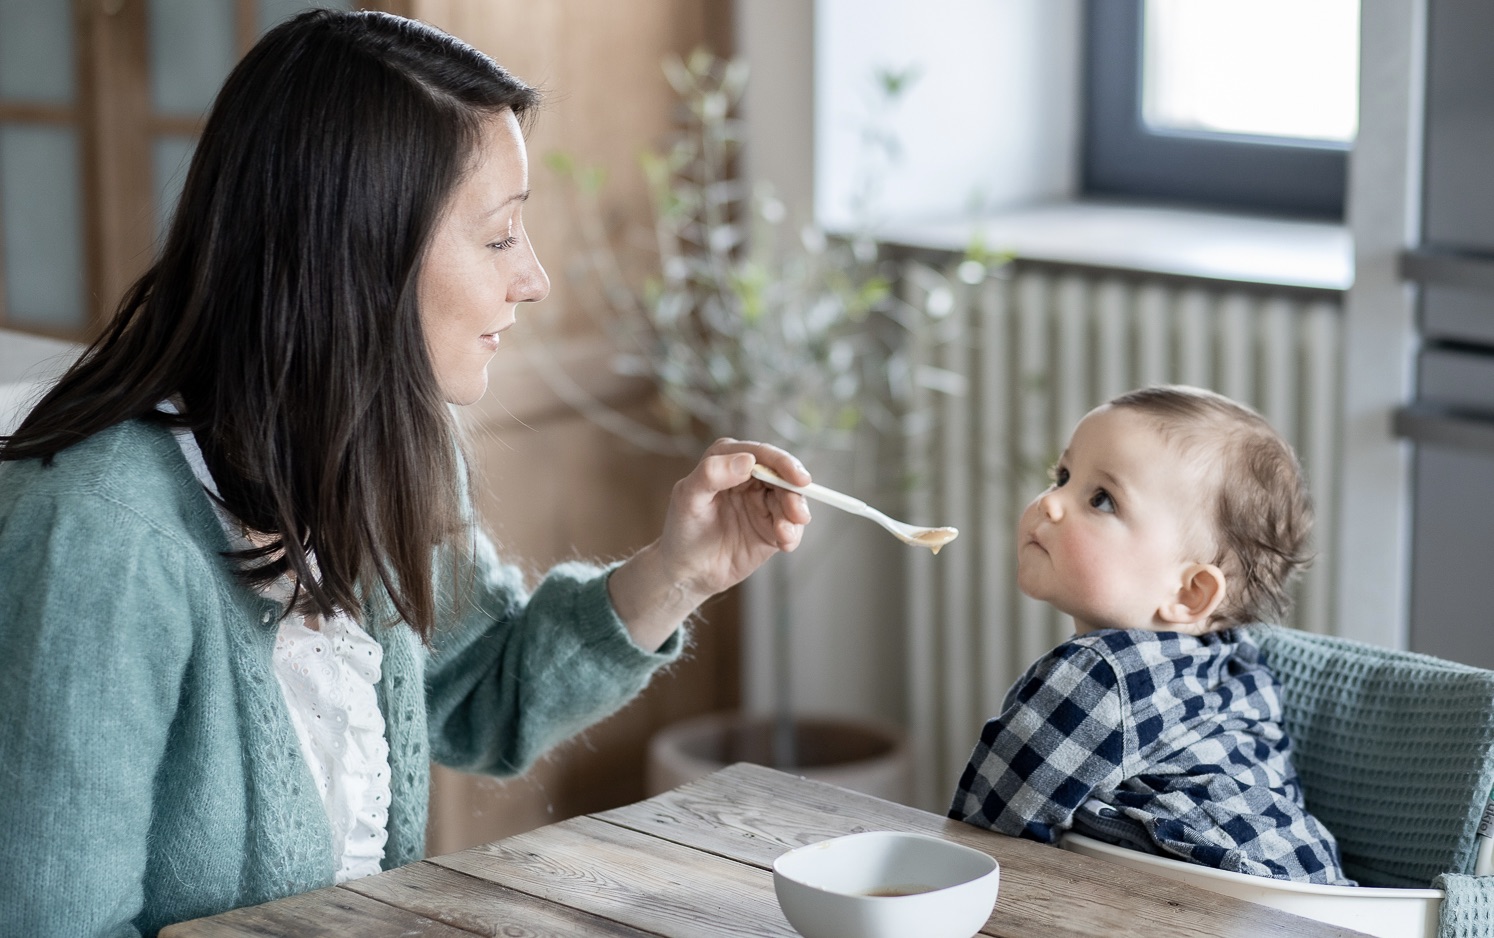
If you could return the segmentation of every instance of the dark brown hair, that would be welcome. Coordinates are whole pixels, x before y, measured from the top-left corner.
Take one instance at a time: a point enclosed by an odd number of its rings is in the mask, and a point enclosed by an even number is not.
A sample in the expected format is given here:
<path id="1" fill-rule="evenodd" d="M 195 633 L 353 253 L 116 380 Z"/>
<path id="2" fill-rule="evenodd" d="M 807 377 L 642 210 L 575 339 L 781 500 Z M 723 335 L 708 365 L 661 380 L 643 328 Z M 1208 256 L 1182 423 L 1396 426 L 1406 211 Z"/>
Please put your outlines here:
<path id="1" fill-rule="evenodd" d="M 1291 609 L 1290 582 L 1312 559 L 1307 546 L 1313 522 L 1313 510 L 1298 460 L 1290 446 L 1258 412 L 1214 392 L 1192 387 L 1172 385 L 1143 388 L 1110 400 L 1110 406 L 1133 410 L 1154 419 L 1162 435 L 1185 451 L 1210 460 L 1210 478 L 1215 486 L 1211 530 L 1219 551 L 1213 562 L 1223 570 L 1227 581 L 1226 597 L 1210 622 L 1214 629 L 1263 622 L 1283 623 Z"/>
<path id="2" fill-rule="evenodd" d="M 233 70 L 212 107 L 160 257 L 126 294 L 109 326 L 0 447 L 0 460 L 44 459 L 125 419 L 139 418 L 191 428 L 227 509 L 249 529 L 270 536 L 270 546 L 235 554 L 245 581 L 257 587 L 292 573 L 303 613 L 362 615 L 375 588 L 387 590 L 397 614 L 427 639 L 435 621 L 435 550 L 463 530 L 463 470 L 456 428 L 429 361 L 417 301 L 417 281 L 426 245 L 451 193 L 468 167 L 484 119 L 509 109 L 523 122 L 538 104 L 538 93 L 466 43 L 417 22 L 378 13 L 304 12 L 267 33 Z M 171 396 L 181 401 L 181 417 L 159 414 L 155 406 Z"/>

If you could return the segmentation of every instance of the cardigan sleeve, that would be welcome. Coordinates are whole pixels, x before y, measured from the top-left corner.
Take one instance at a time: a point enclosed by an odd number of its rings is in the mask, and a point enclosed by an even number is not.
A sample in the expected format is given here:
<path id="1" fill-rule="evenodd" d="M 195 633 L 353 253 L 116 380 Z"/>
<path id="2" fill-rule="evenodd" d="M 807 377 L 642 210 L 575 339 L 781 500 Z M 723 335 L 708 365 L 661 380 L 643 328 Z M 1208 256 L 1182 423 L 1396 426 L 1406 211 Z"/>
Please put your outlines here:
<path id="1" fill-rule="evenodd" d="M 168 610 L 186 605 L 160 602 L 193 589 L 182 558 L 139 517 L 104 496 L 22 497 L 0 522 L 0 715 L 0 777 L 5 781 L 0 816 L 0 932 L 33 936 L 131 935 L 144 902 L 148 836 L 154 791 L 191 646 L 191 623 L 174 621 Z"/>
<path id="2" fill-rule="evenodd" d="M 527 592 L 519 569 L 500 563 L 492 543 L 474 528 L 470 551 L 443 576 L 443 602 L 450 619 L 438 625 L 426 670 L 427 708 L 432 758 L 457 769 L 507 776 L 523 771 L 549 748 L 614 712 L 644 688 L 656 669 L 678 658 L 684 637 L 679 631 L 652 654 L 636 646 L 611 604 L 606 583 L 611 568 L 581 563 L 565 563 L 552 569 L 532 593 Z"/>
<path id="3" fill-rule="evenodd" d="M 1051 843 L 1072 825 L 1074 811 L 1097 789 L 1116 786 L 1123 777 L 1126 748 L 1125 718 L 1115 669 L 1102 655 L 1090 648 L 1066 643 L 1038 661 L 1012 690 L 1001 714 L 987 722 L 960 780 L 949 813 L 950 817 L 1010 835 Z"/>

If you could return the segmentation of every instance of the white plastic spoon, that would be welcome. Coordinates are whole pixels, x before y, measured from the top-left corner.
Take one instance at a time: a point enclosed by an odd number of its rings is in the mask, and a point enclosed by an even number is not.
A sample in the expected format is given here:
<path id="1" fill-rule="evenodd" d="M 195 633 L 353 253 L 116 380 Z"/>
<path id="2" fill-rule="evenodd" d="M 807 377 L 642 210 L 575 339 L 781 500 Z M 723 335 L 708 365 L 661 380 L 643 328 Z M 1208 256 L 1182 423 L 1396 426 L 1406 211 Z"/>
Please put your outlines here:
<path id="1" fill-rule="evenodd" d="M 894 519 L 857 499 L 815 483 L 800 487 L 789 482 L 759 463 L 751 469 L 752 476 L 763 482 L 792 491 L 848 512 L 874 521 L 906 543 L 928 548 L 935 554 L 959 535 L 955 527 L 928 528 L 915 526 Z"/>

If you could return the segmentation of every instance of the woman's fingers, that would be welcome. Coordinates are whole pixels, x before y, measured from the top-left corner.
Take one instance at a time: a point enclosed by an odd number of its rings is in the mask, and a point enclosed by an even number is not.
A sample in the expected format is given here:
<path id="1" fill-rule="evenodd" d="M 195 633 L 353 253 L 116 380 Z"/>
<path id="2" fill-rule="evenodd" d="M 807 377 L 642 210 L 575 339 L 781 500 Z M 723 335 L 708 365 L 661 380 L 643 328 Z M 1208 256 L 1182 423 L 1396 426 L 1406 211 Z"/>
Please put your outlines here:
<path id="1" fill-rule="evenodd" d="M 812 478 L 801 462 L 790 453 L 777 446 L 751 441 L 742 441 L 729 438 L 721 438 L 714 442 L 706 451 L 706 455 L 747 453 L 752 456 L 755 462 L 764 465 L 791 483 L 802 486 L 810 483 Z"/>
<path id="2" fill-rule="evenodd" d="M 752 480 L 750 473 L 754 460 L 750 453 L 724 453 L 712 455 L 708 453 L 700 461 L 693 470 L 676 484 L 676 491 L 682 498 L 688 511 L 694 514 L 704 514 L 710 511 L 713 503 L 719 496 Z"/>
<path id="3" fill-rule="evenodd" d="M 797 548 L 802 538 L 804 527 L 808 522 L 808 517 L 802 522 L 795 522 L 784 518 L 776 520 L 774 529 L 778 548 L 785 552 L 792 552 Z"/>
<path id="4" fill-rule="evenodd" d="M 786 451 L 772 445 L 724 438 L 712 444 L 691 476 L 698 476 L 701 485 L 692 494 L 692 499 L 708 500 L 735 487 L 750 483 L 756 496 L 769 514 L 775 540 L 783 541 L 786 536 L 777 534 L 786 526 L 801 526 L 810 522 L 811 516 L 806 500 L 796 493 L 755 480 L 750 473 L 755 464 L 763 464 L 793 484 L 806 485 L 812 481 L 808 472 L 798 460 Z"/>
<path id="5" fill-rule="evenodd" d="M 779 487 L 759 482 L 764 506 L 771 521 L 774 540 L 781 551 L 791 551 L 797 546 L 802 536 L 803 527 L 811 521 L 811 513 L 807 499 L 800 495 Z"/>

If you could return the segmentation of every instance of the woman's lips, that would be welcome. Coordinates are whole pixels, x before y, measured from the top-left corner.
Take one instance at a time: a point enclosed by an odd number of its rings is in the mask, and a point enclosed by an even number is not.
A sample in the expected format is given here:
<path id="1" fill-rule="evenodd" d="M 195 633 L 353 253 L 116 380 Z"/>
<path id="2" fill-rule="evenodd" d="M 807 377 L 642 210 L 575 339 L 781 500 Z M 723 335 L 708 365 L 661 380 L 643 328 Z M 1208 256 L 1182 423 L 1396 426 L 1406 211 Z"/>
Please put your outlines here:
<path id="1" fill-rule="evenodd" d="M 479 339 L 489 351 L 496 351 L 500 343 L 500 334 L 515 324 L 511 321 L 489 333 L 482 334 Z"/>

